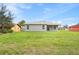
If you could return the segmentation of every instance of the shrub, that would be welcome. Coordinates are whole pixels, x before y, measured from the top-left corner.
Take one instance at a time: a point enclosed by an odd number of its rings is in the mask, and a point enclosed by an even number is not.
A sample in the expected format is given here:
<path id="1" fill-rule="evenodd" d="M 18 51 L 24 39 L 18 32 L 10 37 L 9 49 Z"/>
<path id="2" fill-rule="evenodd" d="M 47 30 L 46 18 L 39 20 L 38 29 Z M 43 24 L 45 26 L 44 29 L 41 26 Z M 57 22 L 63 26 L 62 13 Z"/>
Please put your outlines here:
<path id="1" fill-rule="evenodd" d="M 0 33 L 11 33 L 14 32 L 10 29 L 5 29 L 7 28 L 3 29 L 0 29 Z"/>

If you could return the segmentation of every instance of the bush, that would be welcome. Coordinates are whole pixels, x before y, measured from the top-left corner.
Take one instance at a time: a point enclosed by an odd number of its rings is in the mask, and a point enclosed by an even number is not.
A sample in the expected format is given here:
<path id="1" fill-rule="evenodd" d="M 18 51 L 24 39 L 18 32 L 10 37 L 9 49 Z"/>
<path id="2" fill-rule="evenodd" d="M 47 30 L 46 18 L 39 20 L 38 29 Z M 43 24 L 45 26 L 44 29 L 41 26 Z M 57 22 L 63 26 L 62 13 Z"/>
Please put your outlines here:
<path id="1" fill-rule="evenodd" d="M 0 29 L 0 33 L 11 33 L 14 32 L 10 29 L 5 29 L 7 28 L 3 29 Z"/>

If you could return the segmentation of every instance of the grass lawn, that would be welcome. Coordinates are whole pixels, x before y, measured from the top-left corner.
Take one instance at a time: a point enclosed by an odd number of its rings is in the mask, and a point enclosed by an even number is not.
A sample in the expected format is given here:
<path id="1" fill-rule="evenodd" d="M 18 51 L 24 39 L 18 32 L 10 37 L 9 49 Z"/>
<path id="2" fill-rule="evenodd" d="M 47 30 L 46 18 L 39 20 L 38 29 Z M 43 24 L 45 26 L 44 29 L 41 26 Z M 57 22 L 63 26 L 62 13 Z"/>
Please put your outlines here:
<path id="1" fill-rule="evenodd" d="M 42 54 L 46 55 L 50 54 L 50 55 L 54 54 L 55 55 L 59 55 L 66 54 L 64 55 L 69 54 L 69 55 L 72 54 L 77 54 L 75 55 L 79 54 L 79 32 L 75 32 L 63 31 L 59 31 L 55 32 L 26 32 L 12 33 L 4 34 L 0 35 L 0 54 L 31 54 L 35 55 L 39 54 L 44 55 Z"/>

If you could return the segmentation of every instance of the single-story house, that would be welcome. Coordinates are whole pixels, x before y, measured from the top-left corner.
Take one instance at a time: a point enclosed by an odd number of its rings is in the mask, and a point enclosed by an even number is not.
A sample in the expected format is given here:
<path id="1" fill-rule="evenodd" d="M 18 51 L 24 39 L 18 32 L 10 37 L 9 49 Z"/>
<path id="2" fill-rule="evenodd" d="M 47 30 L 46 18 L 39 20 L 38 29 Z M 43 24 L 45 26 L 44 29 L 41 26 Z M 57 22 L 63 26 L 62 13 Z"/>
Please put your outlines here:
<path id="1" fill-rule="evenodd" d="M 21 31 L 21 27 L 17 24 L 16 24 L 10 29 L 14 31 L 12 32 L 20 32 Z"/>
<path id="2" fill-rule="evenodd" d="M 23 26 L 22 25 L 22 30 L 25 31 L 53 31 L 58 30 L 58 28 L 59 24 L 50 22 L 43 21 L 40 21 L 36 22 L 28 23 Z"/>
<path id="3" fill-rule="evenodd" d="M 68 27 L 69 31 L 79 31 L 79 25 L 71 25 L 73 26 L 69 26 L 69 29 Z"/>

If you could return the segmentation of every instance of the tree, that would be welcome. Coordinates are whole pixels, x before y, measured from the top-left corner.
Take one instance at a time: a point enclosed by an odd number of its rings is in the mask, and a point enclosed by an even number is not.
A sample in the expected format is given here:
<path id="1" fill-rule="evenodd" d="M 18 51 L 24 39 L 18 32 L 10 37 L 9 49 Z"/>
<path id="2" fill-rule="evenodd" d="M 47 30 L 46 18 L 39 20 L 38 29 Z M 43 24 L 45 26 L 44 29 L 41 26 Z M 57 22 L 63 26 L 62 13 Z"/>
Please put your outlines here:
<path id="1" fill-rule="evenodd" d="M 77 24 L 78 26 L 79 24 L 79 23 Z"/>
<path id="2" fill-rule="evenodd" d="M 25 20 L 21 20 L 18 24 L 20 26 L 22 26 L 26 24 L 26 21 Z"/>
<path id="3" fill-rule="evenodd" d="M 8 10 L 7 10 L 6 6 L 2 4 L 0 7 L 0 32 L 3 33 L 12 32 L 11 29 L 11 28 L 13 25 L 12 21 L 13 19 L 11 12 Z"/>
<path id="4" fill-rule="evenodd" d="M 67 23 L 65 26 L 64 24 L 64 28 L 68 28 L 68 27 Z"/>

